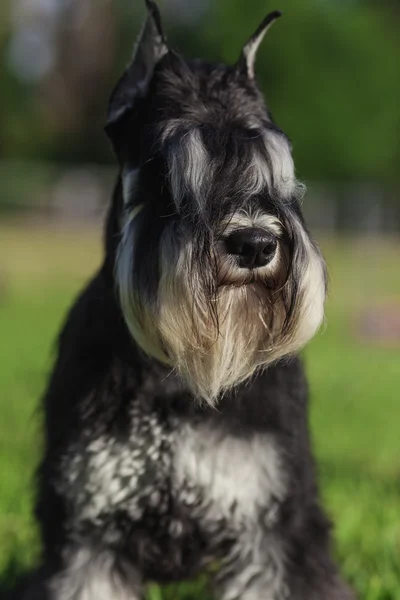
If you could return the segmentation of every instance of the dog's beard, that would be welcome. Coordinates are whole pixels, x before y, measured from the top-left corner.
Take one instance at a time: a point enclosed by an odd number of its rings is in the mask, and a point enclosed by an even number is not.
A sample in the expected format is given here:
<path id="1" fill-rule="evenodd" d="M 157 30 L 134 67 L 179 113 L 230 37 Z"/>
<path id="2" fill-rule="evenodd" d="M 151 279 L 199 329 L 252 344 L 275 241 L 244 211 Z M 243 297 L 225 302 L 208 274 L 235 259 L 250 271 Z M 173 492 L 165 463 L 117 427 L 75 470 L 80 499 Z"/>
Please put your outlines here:
<path id="1" fill-rule="evenodd" d="M 219 289 L 210 307 L 210 300 L 199 292 L 194 306 L 187 286 L 178 284 L 180 295 L 175 295 L 171 290 L 165 291 L 160 309 L 160 333 L 170 359 L 175 368 L 197 396 L 211 403 L 222 393 L 250 377 L 259 366 L 268 362 L 267 354 L 273 349 L 273 323 L 280 319 L 278 314 L 271 318 L 271 311 L 278 311 L 278 306 L 274 307 L 270 299 L 258 284 L 250 284 L 239 287 L 225 286 Z"/>
<path id="2" fill-rule="evenodd" d="M 199 259 L 190 241 L 177 243 L 178 237 L 172 228 L 165 231 L 160 244 L 160 270 L 157 292 L 153 297 L 135 279 L 134 250 L 134 220 L 126 225 L 117 260 L 116 276 L 123 313 L 132 335 L 146 353 L 171 366 L 187 384 L 196 397 L 213 404 L 221 394 L 251 377 L 256 370 L 273 362 L 282 356 L 296 352 L 314 335 L 322 319 L 324 292 L 323 270 L 319 258 L 309 245 L 308 264 L 304 269 L 302 286 L 295 290 L 289 271 L 289 266 L 282 248 L 271 267 L 253 280 L 235 279 L 230 269 L 213 254 Z"/>

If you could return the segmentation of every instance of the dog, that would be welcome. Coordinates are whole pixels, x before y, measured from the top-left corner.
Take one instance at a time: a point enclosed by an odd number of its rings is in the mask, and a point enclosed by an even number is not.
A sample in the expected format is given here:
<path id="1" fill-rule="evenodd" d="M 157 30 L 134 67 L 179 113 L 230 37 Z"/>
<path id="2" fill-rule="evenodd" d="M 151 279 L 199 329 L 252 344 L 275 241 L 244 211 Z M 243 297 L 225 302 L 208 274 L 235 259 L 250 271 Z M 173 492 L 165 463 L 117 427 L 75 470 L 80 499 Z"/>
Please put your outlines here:
<path id="1" fill-rule="evenodd" d="M 323 320 L 327 281 L 325 262 L 303 219 L 300 206 L 305 187 L 296 179 L 289 138 L 274 122 L 255 79 L 255 58 L 262 38 L 281 13 L 269 14 L 243 48 L 238 62 L 232 66 L 185 60 L 169 48 L 156 4 L 147 0 L 147 18 L 131 61 L 111 95 L 106 128 L 121 169 L 106 222 L 104 263 L 72 308 L 59 339 L 57 360 L 44 398 L 45 450 L 38 478 L 37 516 L 43 543 L 42 564 L 18 596 L 24 600 L 139 600 L 147 581 L 176 582 L 210 569 L 216 597 L 222 600 L 354 600 L 354 594 L 342 580 L 331 556 L 330 524 L 320 505 L 307 422 L 307 385 L 298 352 L 313 337 Z"/>

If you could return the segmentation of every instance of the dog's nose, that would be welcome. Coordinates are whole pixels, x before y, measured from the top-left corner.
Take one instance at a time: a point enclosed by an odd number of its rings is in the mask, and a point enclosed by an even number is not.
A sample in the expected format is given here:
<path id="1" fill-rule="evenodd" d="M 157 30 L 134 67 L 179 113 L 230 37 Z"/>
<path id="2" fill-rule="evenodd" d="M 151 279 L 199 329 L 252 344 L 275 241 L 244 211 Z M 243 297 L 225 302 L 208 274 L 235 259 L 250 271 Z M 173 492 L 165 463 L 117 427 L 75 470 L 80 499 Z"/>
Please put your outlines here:
<path id="1" fill-rule="evenodd" d="M 244 228 L 233 232 L 225 239 L 226 248 L 228 253 L 237 257 L 238 261 L 240 267 L 251 269 L 261 267 L 267 265 L 273 258 L 275 254 L 277 246 L 277 241 L 275 236 L 262 229 L 256 228 Z"/>

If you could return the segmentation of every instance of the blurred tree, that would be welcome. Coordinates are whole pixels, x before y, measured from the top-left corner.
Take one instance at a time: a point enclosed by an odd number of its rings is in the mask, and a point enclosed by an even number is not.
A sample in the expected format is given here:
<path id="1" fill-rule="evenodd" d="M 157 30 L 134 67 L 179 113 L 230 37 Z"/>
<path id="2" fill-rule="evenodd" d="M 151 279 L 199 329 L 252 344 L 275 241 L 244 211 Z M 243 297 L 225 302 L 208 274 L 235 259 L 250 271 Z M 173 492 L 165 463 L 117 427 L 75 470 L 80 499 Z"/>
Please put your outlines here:
<path id="1" fill-rule="evenodd" d="M 101 161 L 106 157 L 105 139 L 103 131 L 109 82 L 115 61 L 116 45 L 118 30 L 115 7 L 111 1 L 85 0 L 75 0 L 67 3 L 58 23 L 54 66 L 40 86 L 40 98 L 44 115 L 52 129 L 53 135 L 51 151 L 53 157 L 59 160 L 82 161 L 88 160 Z"/>
<path id="2" fill-rule="evenodd" d="M 257 68 L 258 77 L 277 122 L 292 136 L 300 175 L 306 179 L 343 181 L 364 180 L 398 181 L 400 80 L 399 74 L 400 48 L 397 31 L 400 12 L 398 0 L 368 0 L 348 2 L 337 0 L 279 0 L 276 5 L 284 11 L 284 19 L 275 25 L 260 49 Z M 61 3 L 51 0 L 43 4 L 65 7 L 55 12 L 54 56 L 47 73 L 35 83 L 20 80 L 7 59 L 13 35 L 8 9 L 11 5 L 9 0 L 2 0 L 0 8 L 0 48 L 6 60 L 0 64 L 1 106 L 0 116 L 1 152 L 3 156 L 26 156 L 73 161 L 110 161 L 111 155 L 102 128 L 109 91 L 127 60 L 144 14 L 143 2 L 128 0 L 73 0 Z M 189 56 L 203 56 L 211 60 L 220 59 L 233 62 L 238 57 L 241 46 L 267 11 L 265 0 L 165 0 L 162 8 L 171 44 Z M 38 7 L 42 0 L 34 0 Z"/>
<path id="3" fill-rule="evenodd" d="M 361 4 L 308 0 L 298 3 L 287 0 L 280 3 L 285 13 L 283 20 L 274 26 L 260 50 L 258 62 L 258 77 L 273 113 L 282 127 L 290 133 L 294 142 L 297 160 L 302 177 L 318 179 L 398 179 L 397 149 L 399 128 L 398 109 L 400 102 L 400 79 L 398 69 L 400 50 L 397 33 L 391 19 L 392 13 L 389 8 L 369 6 L 365 3 Z M 223 59 L 234 60 L 238 53 L 238 45 L 254 28 L 265 12 L 264 0 L 220 0 L 215 5 L 209 35 Z"/>

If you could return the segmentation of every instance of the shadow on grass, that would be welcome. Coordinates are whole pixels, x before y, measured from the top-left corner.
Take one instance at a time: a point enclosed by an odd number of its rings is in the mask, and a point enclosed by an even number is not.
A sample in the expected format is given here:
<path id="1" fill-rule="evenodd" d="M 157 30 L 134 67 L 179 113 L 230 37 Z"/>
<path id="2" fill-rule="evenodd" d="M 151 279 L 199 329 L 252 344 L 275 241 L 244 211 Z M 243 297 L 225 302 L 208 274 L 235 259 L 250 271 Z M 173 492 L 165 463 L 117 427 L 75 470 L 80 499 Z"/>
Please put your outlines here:
<path id="1" fill-rule="evenodd" d="M 15 587 L 21 583 L 25 576 L 25 570 L 22 566 L 17 557 L 11 556 L 9 561 L 5 570 L 1 575 L 0 584 L 0 600 L 9 600 L 11 590 L 14 590 Z"/>

